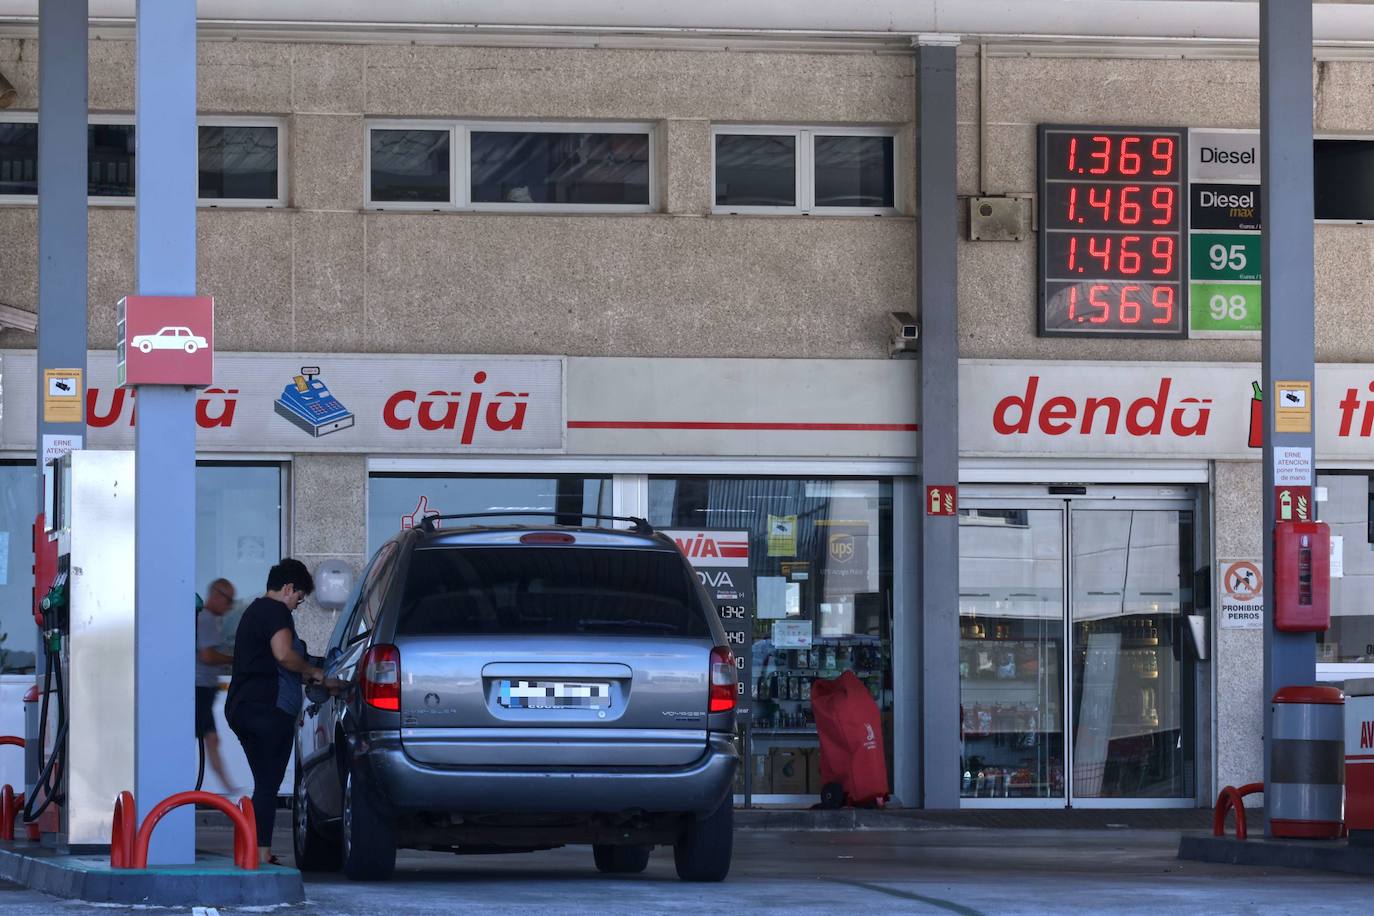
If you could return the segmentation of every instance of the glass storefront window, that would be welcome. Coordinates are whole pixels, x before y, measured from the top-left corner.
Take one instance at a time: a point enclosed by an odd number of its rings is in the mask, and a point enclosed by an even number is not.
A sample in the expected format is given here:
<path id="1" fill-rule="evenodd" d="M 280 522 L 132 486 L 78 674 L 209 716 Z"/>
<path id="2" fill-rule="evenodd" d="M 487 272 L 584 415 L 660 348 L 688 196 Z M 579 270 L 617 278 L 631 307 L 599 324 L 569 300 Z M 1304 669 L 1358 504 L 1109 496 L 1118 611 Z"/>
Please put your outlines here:
<path id="1" fill-rule="evenodd" d="M 197 538 L 195 588 L 204 597 L 209 582 L 221 576 L 230 580 L 238 591 L 235 607 L 221 623 L 226 639 L 231 642 L 240 612 L 251 600 L 262 593 L 270 567 L 283 556 L 281 507 L 282 471 L 278 464 L 198 463 L 196 478 Z M 0 633 L 9 635 L 0 648 L 6 656 L 0 668 L 32 670 L 37 636 L 31 614 L 32 563 L 31 530 L 36 511 L 36 484 L 32 462 L 0 463 Z"/>
<path id="2" fill-rule="evenodd" d="M 196 591 L 205 598 L 210 581 L 223 576 L 235 586 L 236 598 L 233 608 L 220 622 L 226 644 L 231 646 L 242 610 L 264 591 L 269 570 L 285 553 L 282 537 L 282 470 L 278 464 L 217 463 L 198 462 L 196 477 Z"/>
<path id="3" fill-rule="evenodd" d="M 0 463 L 0 635 L 7 637 L 0 644 L 0 672 L 29 670 L 33 668 L 37 637 L 32 615 L 32 567 L 31 532 L 37 509 L 37 486 L 32 462 Z"/>
<path id="4" fill-rule="evenodd" d="M 1367 473 L 1323 473 L 1318 475 L 1317 484 L 1328 491 L 1326 501 L 1316 503 L 1319 517 L 1330 525 L 1334 553 L 1338 549 L 1343 575 L 1335 576 L 1337 556 L 1333 556 L 1333 576 L 1331 580 L 1331 627 L 1317 638 L 1317 662 L 1322 663 L 1374 663 L 1374 530 L 1371 526 L 1371 504 L 1374 500 L 1374 476 Z"/>
<path id="5" fill-rule="evenodd" d="M 748 762 L 748 792 L 752 795 L 819 795 L 819 746 L 811 700 L 813 683 L 852 670 L 874 696 L 881 713 L 889 776 L 892 772 L 891 677 L 892 595 L 892 487 L 888 480 L 658 477 L 649 479 L 649 521 L 657 528 L 748 531 L 754 606 L 749 608 L 751 679 L 748 701 L 752 711 L 743 738 Z M 743 771 L 736 792 L 747 791 Z"/>
<path id="6" fill-rule="evenodd" d="M 406 528 L 412 527 L 429 515 L 500 512 L 560 513 L 556 518 L 540 515 L 471 519 L 471 524 L 535 523 L 584 524 L 584 514 L 611 514 L 613 484 L 610 477 L 585 477 L 580 475 L 538 476 L 460 476 L 440 474 L 374 474 L 369 478 L 368 529 L 368 551 L 370 556 L 387 540 Z"/>

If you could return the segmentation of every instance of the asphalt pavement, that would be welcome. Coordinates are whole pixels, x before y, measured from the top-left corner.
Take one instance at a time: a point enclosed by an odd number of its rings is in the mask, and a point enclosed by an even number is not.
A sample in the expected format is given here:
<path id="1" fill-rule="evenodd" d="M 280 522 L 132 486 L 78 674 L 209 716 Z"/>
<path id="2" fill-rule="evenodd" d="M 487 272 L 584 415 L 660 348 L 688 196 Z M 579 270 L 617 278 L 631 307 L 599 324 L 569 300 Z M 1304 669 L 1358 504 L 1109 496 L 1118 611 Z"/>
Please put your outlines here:
<path id="1" fill-rule="evenodd" d="M 731 877 L 718 885 L 685 884 L 676 880 L 670 849 L 656 849 L 646 873 L 626 878 L 598 875 L 587 846 L 520 855 L 458 856 L 440 853 L 402 852 L 394 881 L 382 884 L 355 884 L 337 875 L 308 878 L 306 905 L 275 909 L 281 914 L 384 916 L 454 912 L 470 908 L 492 916 L 593 913 L 603 916 L 712 913 L 823 914 L 874 912 L 949 914 L 1164 914 L 1349 914 L 1368 910 L 1374 879 L 1332 874 L 1177 861 L 1177 830 L 1109 829 L 1017 830 L 955 826 L 902 830 L 816 831 L 738 831 Z M 7 916 L 109 914 L 136 910 L 59 901 L 26 890 L 0 885 L 0 911 Z M 202 846 L 218 847 L 228 834 L 204 830 Z M 282 830 L 278 846 L 289 850 L 289 836 Z M 244 909 L 218 908 L 218 914 L 245 913 Z M 205 916 L 214 916 L 214 901 L 206 900 Z"/>

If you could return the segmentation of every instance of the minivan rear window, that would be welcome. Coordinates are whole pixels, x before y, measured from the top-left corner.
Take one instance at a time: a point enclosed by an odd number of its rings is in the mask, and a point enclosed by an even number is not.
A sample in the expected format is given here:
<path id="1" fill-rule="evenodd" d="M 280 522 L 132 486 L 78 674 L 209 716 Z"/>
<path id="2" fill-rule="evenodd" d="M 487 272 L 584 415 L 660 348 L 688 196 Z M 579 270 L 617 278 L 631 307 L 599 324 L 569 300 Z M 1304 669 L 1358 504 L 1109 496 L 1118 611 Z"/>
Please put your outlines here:
<path id="1" fill-rule="evenodd" d="M 397 627 L 397 635 L 632 635 L 703 638 L 711 635 L 696 586 L 680 556 L 664 551 L 571 547 L 434 547 L 417 550 L 412 556 Z"/>

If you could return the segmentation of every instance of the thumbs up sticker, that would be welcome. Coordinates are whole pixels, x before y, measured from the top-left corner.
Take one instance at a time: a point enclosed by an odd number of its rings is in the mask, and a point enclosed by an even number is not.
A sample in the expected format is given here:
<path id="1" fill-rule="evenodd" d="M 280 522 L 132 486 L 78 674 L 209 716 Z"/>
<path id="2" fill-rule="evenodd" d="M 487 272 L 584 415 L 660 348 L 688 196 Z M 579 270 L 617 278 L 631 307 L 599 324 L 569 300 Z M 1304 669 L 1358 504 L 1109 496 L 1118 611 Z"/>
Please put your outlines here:
<path id="1" fill-rule="evenodd" d="M 401 517 L 401 526 L 402 530 L 418 527 L 426 517 L 436 517 L 440 515 L 440 511 L 428 507 L 427 496 L 421 494 L 414 512 Z M 437 521 L 433 527 L 439 527 Z"/>

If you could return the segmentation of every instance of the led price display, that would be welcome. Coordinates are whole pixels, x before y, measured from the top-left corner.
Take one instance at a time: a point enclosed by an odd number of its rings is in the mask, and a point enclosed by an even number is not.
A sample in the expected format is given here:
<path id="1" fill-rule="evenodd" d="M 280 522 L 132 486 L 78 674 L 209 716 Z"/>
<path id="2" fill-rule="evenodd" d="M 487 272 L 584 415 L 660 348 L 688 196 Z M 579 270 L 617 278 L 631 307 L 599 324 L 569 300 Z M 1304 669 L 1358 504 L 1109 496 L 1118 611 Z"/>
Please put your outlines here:
<path id="1" fill-rule="evenodd" d="M 1039 129 L 1040 282 L 1038 326 L 1040 336 L 1183 337 L 1187 334 L 1186 300 L 1183 287 L 1187 257 L 1184 130 L 1178 129 L 1097 127 L 1042 125 Z"/>

